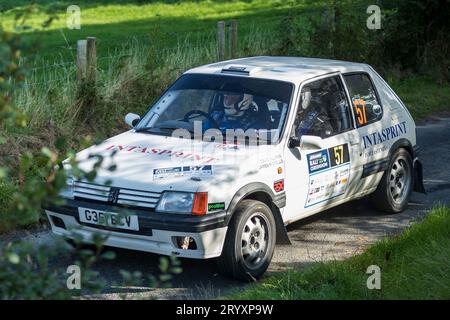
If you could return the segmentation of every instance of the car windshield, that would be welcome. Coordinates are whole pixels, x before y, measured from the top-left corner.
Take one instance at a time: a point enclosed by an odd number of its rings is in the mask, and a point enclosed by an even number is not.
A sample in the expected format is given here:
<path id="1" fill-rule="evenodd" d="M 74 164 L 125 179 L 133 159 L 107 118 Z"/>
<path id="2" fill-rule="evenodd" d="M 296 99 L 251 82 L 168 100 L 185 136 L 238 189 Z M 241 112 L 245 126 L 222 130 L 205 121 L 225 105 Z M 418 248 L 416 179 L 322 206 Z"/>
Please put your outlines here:
<path id="1" fill-rule="evenodd" d="M 265 135 L 271 143 L 278 141 L 284 125 L 294 85 L 288 82 L 223 75 L 187 74 L 178 79 L 172 86 L 146 114 L 136 127 L 136 131 L 154 134 L 171 135 L 174 131 L 180 129 L 193 134 L 192 138 L 199 137 L 194 133 L 199 133 L 203 136 L 212 130 L 216 136 L 221 133 L 224 137 L 231 131 L 248 132 L 255 132 L 259 136 Z"/>

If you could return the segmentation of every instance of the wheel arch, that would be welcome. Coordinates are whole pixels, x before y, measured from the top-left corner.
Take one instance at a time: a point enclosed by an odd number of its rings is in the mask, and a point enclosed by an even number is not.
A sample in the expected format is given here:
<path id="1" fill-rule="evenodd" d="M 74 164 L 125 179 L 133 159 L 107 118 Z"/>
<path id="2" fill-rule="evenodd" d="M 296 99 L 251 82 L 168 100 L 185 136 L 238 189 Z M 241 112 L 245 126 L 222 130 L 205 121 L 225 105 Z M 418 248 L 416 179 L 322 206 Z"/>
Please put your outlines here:
<path id="1" fill-rule="evenodd" d="M 418 145 L 412 146 L 411 142 L 407 138 L 402 138 L 395 142 L 391 147 L 389 153 L 389 162 L 393 155 L 398 149 L 402 148 L 408 151 L 410 155 L 412 160 L 413 172 L 413 191 L 425 194 L 427 193 L 424 186 L 423 181 L 423 171 L 422 164 L 418 158 L 418 153 L 419 147 Z"/>
<path id="2" fill-rule="evenodd" d="M 276 223 L 276 240 L 277 244 L 291 244 L 283 220 L 280 209 L 284 207 L 286 202 L 286 196 L 284 191 L 276 194 L 265 184 L 260 182 L 254 182 L 246 185 L 239 189 L 234 196 L 231 201 L 227 211 L 230 213 L 230 220 L 236 208 L 242 200 L 256 200 L 264 203 L 270 208 Z"/>
<path id="3" fill-rule="evenodd" d="M 413 160 L 414 158 L 414 149 L 411 143 L 408 139 L 404 138 L 402 138 L 398 140 L 390 147 L 388 158 L 390 160 L 395 152 L 399 149 L 402 148 L 406 149 L 410 155 Z"/>

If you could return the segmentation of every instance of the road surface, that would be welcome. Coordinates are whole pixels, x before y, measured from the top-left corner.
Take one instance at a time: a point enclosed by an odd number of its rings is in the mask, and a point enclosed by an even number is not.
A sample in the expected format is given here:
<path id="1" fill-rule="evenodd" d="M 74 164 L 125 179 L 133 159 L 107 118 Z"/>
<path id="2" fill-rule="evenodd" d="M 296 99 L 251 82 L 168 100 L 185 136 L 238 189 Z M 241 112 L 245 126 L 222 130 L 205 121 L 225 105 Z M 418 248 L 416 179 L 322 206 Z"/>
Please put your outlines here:
<path id="1" fill-rule="evenodd" d="M 421 147 L 420 156 L 424 166 L 424 182 L 428 195 L 414 193 L 406 211 L 396 215 L 384 215 L 373 209 L 367 200 L 361 200 L 340 206 L 288 226 L 288 232 L 292 242 L 292 246 L 277 246 L 273 259 L 268 271 L 267 277 L 289 268 L 302 268 L 314 262 L 344 259 L 361 252 L 369 245 L 384 237 L 398 233 L 415 220 L 423 218 L 429 208 L 438 203 L 450 205 L 450 117 L 446 116 L 438 118 L 430 118 L 418 126 L 418 143 Z M 116 260 L 99 262 L 95 268 L 108 283 L 104 293 L 86 298 L 116 299 L 124 295 L 128 298 L 183 299 L 210 299 L 232 291 L 245 289 L 245 284 L 218 276 L 214 261 L 182 260 L 183 273 L 175 278 L 170 289 L 161 289 L 126 287 L 118 288 L 110 285 L 121 281 L 120 270 L 140 271 L 144 274 L 154 273 L 157 269 L 159 256 L 152 254 L 118 249 L 114 249 L 117 255 Z M 38 243 L 53 243 L 55 240 L 47 229 L 28 234 L 18 233 L 0 238 L 0 243 L 19 237 Z M 57 261 L 58 265 L 69 265 L 71 261 Z"/>

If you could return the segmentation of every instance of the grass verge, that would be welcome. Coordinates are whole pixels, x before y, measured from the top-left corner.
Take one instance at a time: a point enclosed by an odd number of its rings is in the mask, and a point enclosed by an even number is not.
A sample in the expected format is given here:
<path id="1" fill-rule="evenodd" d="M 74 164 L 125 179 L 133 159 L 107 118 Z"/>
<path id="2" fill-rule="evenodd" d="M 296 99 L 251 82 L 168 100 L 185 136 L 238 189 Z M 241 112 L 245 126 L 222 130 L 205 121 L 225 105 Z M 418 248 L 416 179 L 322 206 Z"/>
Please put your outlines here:
<path id="1" fill-rule="evenodd" d="M 450 87 L 446 84 L 438 85 L 435 80 L 424 76 L 413 76 L 413 77 L 402 79 L 390 79 L 389 82 L 393 88 L 408 108 L 412 115 L 416 120 L 421 119 L 441 111 L 450 110 Z"/>
<path id="2" fill-rule="evenodd" d="M 450 299 L 450 233 L 450 208 L 443 206 L 439 206 L 434 208 L 422 222 L 414 224 L 398 236 L 382 240 L 373 245 L 364 253 L 344 261 L 321 263 L 316 264 L 304 271 L 292 270 L 270 278 L 259 284 L 253 285 L 243 292 L 232 294 L 226 298 L 233 299 L 339 299 Z M 371 290 L 367 289 L 366 283 L 369 276 L 366 272 L 367 268 L 372 265 L 378 265 L 381 269 L 381 290 Z"/>

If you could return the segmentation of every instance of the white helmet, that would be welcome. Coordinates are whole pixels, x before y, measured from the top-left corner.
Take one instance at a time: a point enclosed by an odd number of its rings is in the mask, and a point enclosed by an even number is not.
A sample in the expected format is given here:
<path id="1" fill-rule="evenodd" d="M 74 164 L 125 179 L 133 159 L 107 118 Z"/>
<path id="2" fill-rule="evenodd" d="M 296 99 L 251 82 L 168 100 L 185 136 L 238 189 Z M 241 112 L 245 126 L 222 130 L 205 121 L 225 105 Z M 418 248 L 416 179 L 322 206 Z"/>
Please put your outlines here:
<path id="1" fill-rule="evenodd" d="M 253 103 L 253 95 L 247 94 L 243 94 L 241 99 L 237 102 L 230 104 L 226 104 L 225 98 L 224 101 L 224 107 L 225 115 L 227 116 L 236 117 L 240 117 L 244 114 L 246 110 L 248 110 Z"/>

